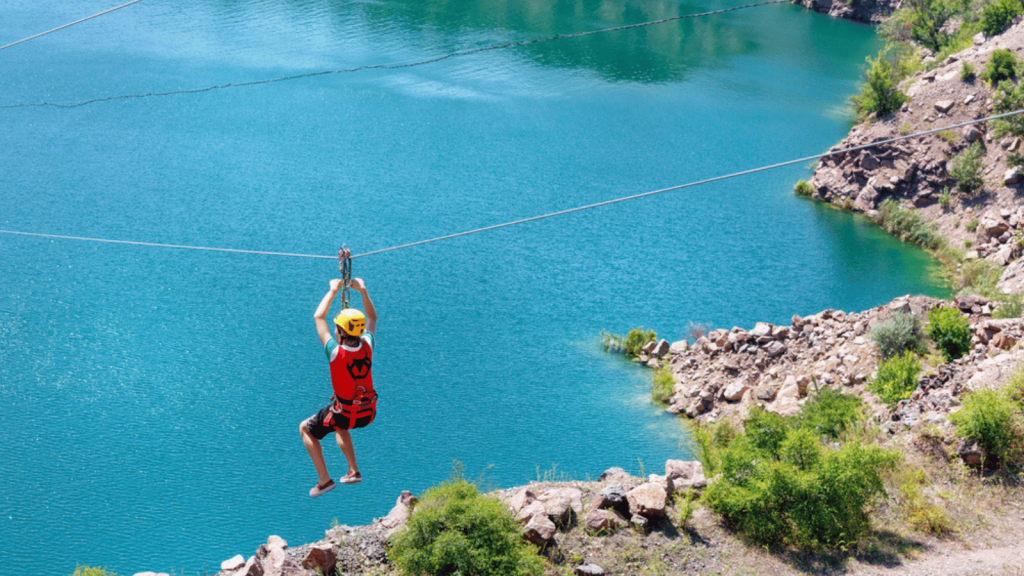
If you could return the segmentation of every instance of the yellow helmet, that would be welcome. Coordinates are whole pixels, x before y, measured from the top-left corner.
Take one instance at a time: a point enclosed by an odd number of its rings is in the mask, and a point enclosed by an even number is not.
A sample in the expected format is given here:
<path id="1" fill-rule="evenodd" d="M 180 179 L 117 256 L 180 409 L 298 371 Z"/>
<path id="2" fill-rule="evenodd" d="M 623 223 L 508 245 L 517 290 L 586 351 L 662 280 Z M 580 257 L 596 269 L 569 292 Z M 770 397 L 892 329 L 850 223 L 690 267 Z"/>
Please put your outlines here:
<path id="1" fill-rule="evenodd" d="M 364 333 L 366 325 L 366 317 L 360 310 L 349 308 L 341 311 L 334 321 L 336 325 L 340 327 L 342 331 L 351 336 L 358 337 Z"/>

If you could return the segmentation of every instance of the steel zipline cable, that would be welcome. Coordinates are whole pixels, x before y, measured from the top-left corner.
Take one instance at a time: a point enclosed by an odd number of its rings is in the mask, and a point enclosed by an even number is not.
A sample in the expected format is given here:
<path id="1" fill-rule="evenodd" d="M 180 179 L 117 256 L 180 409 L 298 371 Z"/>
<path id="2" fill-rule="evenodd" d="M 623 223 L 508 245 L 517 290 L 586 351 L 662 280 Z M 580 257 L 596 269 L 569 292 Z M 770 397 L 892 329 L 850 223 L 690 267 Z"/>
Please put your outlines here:
<path id="1" fill-rule="evenodd" d="M 268 79 L 218 85 L 199 88 L 139 94 L 112 96 L 65 104 L 48 102 L 5 105 L 0 105 L 0 109 L 50 106 L 60 108 L 75 108 L 94 103 L 124 99 L 134 99 L 161 96 L 201 93 L 221 89 L 259 85 L 327 75 L 377 69 L 401 69 L 429 64 L 456 57 L 503 49 L 547 42 L 560 39 L 566 39 L 650 26 L 674 21 L 708 16 L 763 6 L 790 2 L 790 0 L 767 0 L 767 1 L 706 12 L 683 15 L 657 20 L 590 31 L 567 34 L 464 50 L 427 58 L 391 63 L 359 66 L 351 68 L 321 71 Z"/>
<path id="2" fill-rule="evenodd" d="M 23 43 L 60 30 L 74 25 L 120 9 L 141 1 L 142 0 L 133 0 L 124 4 L 104 11 L 81 19 L 26 38 L 8 44 L 0 47 L 1 50 Z"/>
<path id="3" fill-rule="evenodd" d="M 828 157 L 885 145 L 904 140 L 989 121 L 1024 114 L 1024 109 L 1013 111 L 970 121 L 853 147 L 833 150 L 823 153 L 756 168 L 661 189 L 614 199 L 499 224 L 375 250 L 351 256 L 352 259 L 364 257 L 498 229 L 591 209 L 692 187 Z M 337 256 L 318 255 L 182 245 L 82 237 L 8 230 L 0 230 L 0 234 L 20 235 L 38 237 L 167 248 L 201 250 L 274 256 L 281 256 L 336 260 Z"/>

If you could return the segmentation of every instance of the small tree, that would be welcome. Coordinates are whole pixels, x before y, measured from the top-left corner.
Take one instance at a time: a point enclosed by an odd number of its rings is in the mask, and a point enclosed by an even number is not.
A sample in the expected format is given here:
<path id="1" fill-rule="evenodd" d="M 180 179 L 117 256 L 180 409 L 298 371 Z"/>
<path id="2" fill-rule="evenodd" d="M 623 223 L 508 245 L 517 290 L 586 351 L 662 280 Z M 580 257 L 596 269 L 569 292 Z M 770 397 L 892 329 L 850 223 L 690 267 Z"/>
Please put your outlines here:
<path id="1" fill-rule="evenodd" d="M 1002 32 L 1013 17 L 1021 14 L 1024 10 L 1019 0 L 997 0 L 983 8 L 981 21 L 982 25 L 982 29 L 987 36 L 993 36 Z"/>
<path id="2" fill-rule="evenodd" d="M 893 405 L 902 400 L 909 398 L 919 384 L 918 377 L 921 368 L 921 364 L 910 350 L 882 362 L 875 377 L 867 387 L 889 405 Z"/>
<path id="3" fill-rule="evenodd" d="M 998 49 L 993 52 L 989 60 L 986 64 L 986 70 L 982 73 L 981 77 L 993 86 L 997 86 L 1001 81 L 1011 79 L 1016 77 L 1016 70 L 1017 60 L 1013 53 L 1005 49 Z"/>
<path id="4" fill-rule="evenodd" d="M 929 324 L 926 330 L 929 337 L 933 339 L 947 362 L 957 359 L 970 350 L 971 333 L 968 321 L 954 308 L 933 308 L 929 313 Z"/>
<path id="5" fill-rule="evenodd" d="M 898 79 L 895 71 L 883 50 L 874 61 L 868 56 L 867 61 L 870 66 L 866 74 L 866 82 L 859 95 L 851 99 L 860 116 L 865 117 L 873 113 L 878 117 L 883 117 L 889 115 L 910 99 L 897 89 Z"/>
<path id="6" fill-rule="evenodd" d="M 976 142 L 952 159 L 951 164 L 950 175 L 957 183 L 958 190 L 963 193 L 969 194 L 981 188 L 984 182 L 981 176 L 982 162 L 985 152 L 980 142 Z"/>

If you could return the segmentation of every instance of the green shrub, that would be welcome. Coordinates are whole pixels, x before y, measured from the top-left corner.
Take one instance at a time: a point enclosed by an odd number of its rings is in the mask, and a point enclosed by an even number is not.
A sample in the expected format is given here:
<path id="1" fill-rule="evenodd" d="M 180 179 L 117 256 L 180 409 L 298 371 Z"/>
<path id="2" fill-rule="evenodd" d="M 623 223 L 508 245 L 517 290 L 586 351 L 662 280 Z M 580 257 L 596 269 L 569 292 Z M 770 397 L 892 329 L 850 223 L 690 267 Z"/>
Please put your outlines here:
<path id="1" fill-rule="evenodd" d="M 1014 111 L 1024 107 L 1024 84 L 1016 84 L 1008 79 L 998 83 L 992 95 L 994 102 L 993 111 L 998 114 Z M 1000 138 L 1008 135 L 1019 136 L 1024 136 L 1024 119 L 1019 115 L 993 120 L 991 124 L 993 137 Z M 1015 159 L 1019 159 L 1019 153 L 1010 153 L 1011 164 L 1016 165 Z"/>
<path id="2" fill-rule="evenodd" d="M 1024 10 L 1018 0 L 996 0 L 983 8 L 981 21 L 982 23 L 982 29 L 987 36 L 994 36 L 1001 33 L 1014 17 L 1022 13 Z"/>
<path id="3" fill-rule="evenodd" d="M 928 335 L 942 352 L 944 357 L 947 362 L 957 359 L 970 350 L 971 334 L 968 321 L 954 308 L 933 308 L 929 313 L 929 324 L 926 330 Z"/>
<path id="4" fill-rule="evenodd" d="M 117 576 L 117 573 L 109 572 L 104 568 L 82 566 L 77 566 L 74 572 L 71 576 Z"/>
<path id="5" fill-rule="evenodd" d="M 874 113 L 879 118 L 887 116 L 898 109 L 905 103 L 909 101 L 909 97 L 899 91 L 897 85 L 899 81 L 898 74 L 887 58 L 884 50 L 873 60 L 868 56 L 867 61 L 870 66 L 866 74 L 866 83 L 862 86 L 860 94 L 851 99 L 853 104 L 859 115 L 863 118 Z"/>
<path id="6" fill-rule="evenodd" d="M 457 575 L 466 576 L 499 574 L 518 575 L 542 574 L 543 564 L 531 546 L 523 540 L 518 526 L 510 511 L 499 500 L 481 495 L 475 484 L 465 481 L 457 468 L 455 477 L 426 491 L 421 497 L 406 528 L 393 538 L 389 557 L 405 574 L 438 576 Z"/>
<path id="7" fill-rule="evenodd" d="M 951 200 L 951 196 L 950 192 L 948 188 L 944 188 L 939 195 L 938 201 L 941 207 L 945 209 L 949 207 Z"/>
<path id="8" fill-rule="evenodd" d="M 957 182 L 957 187 L 960 192 L 969 194 L 981 188 L 984 182 L 981 176 L 982 162 L 985 152 L 980 142 L 976 142 L 951 160 L 950 176 Z"/>
<path id="9" fill-rule="evenodd" d="M 655 330 L 645 330 L 641 327 L 636 329 L 631 329 L 624 339 L 622 336 L 602 331 L 601 333 L 604 346 L 606 350 L 621 352 L 629 355 L 635 357 L 640 355 L 644 346 L 657 338 Z"/>
<path id="10" fill-rule="evenodd" d="M 941 244 L 941 238 L 937 235 L 935 223 L 927 223 L 916 211 L 903 208 L 894 199 L 886 199 L 879 208 L 879 224 L 888 232 L 903 241 L 913 243 L 927 249 L 937 249 Z"/>
<path id="11" fill-rule="evenodd" d="M 778 458 L 780 446 L 786 436 L 788 426 L 782 416 L 773 412 L 769 412 L 755 405 L 748 411 L 748 416 L 744 421 L 744 433 L 747 439 L 756 450 L 769 454 L 773 457 Z"/>
<path id="12" fill-rule="evenodd" d="M 1000 303 L 998 307 L 993 314 L 993 317 L 998 319 L 1019 318 L 1024 314 L 1024 294 L 1020 293 L 1015 293 L 1006 296 Z"/>
<path id="13" fill-rule="evenodd" d="M 1005 49 L 996 49 L 986 64 L 986 69 L 980 76 L 994 87 L 1004 80 L 1009 80 L 1016 77 L 1016 70 L 1017 60 L 1013 53 Z"/>
<path id="14" fill-rule="evenodd" d="M 978 293 L 994 299 L 999 292 L 995 289 L 1001 273 L 1001 268 L 993 262 L 982 259 L 972 259 L 961 263 L 958 267 L 948 267 L 947 272 L 948 282 L 951 289 L 958 293 Z"/>
<path id="15" fill-rule="evenodd" d="M 975 217 L 971 220 L 965 225 L 965 229 L 969 232 L 973 233 L 976 231 L 979 224 L 979 219 Z"/>
<path id="16" fill-rule="evenodd" d="M 921 363 L 912 352 L 908 351 L 884 361 L 880 364 L 875 377 L 869 384 L 868 388 L 890 406 L 909 397 L 919 384 L 918 377 L 921 367 Z"/>
<path id="17" fill-rule="evenodd" d="M 815 191 L 814 187 L 804 180 L 799 180 L 794 187 L 794 193 L 799 196 L 810 197 Z"/>
<path id="18" fill-rule="evenodd" d="M 652 388 L 651 396 L 653 401 L 657 403 L 667 403 L 672 396 L 674 392 L 675 381 L 671 373 L 669 364 L 665 364 L 656 370 L 653 375 L 651 384 Z"/>
<path id="19" fill-rule="evenodd" d="M 987 455 L 996 457 L 1000 463 L 1004 464 L 1018 456 L 1024 446 L 1019 418 L 1015 413 L 1015 406 L 1009 392 L 986 389 L 973 392 L 965 397 L 961 409 L 950 415 L 950 419 L 956 426 L 956 433 L 959 437 L 977 440 Z"/>
<path id="20" fill-rule="evenodd" d="M 960 77 L 961 80 L 967 82 L 971 82 L 976 78 L 974 66 L 970 64 L 965 62 L 961 68 Z"/>
<path id="21" fill-rule="evenodd" d="M 823 450 L 809 432 L 797 430 L 790 433 L 782 443 L 785 460 L 777 460 L 752 448 L 739 436 L 725 450 L 724 462 L 730 462 L 730 469 L 723 466 L 721 478 L 706 489 L 703 501 L 746 538 L 758 544 L 767 545 L 786 544 L 809 549 L 836 548 L 854 543 L 870 528 L 866 508 L 873 497 L 885 494 L 881 479 L 882 472 L 893 467 L 897 457 L 894 452 L 856 443 L 847 444 L 837 451 Z"/>
<path id="22" fill-rule="evenodd" d="M 824 436 L 836 440 L 855 423 L 863 419 L 862 400 L 856 396 L 845 394 L 831 388 L 821 388 L 816 390 L 806 402 L 800 415 L 796 417 L 796 421 L 801 428 L 809 430 L 820 436 Z"/>
<path id="23" fill-rule="evenodd" d="M 918 316 L 909 313 L 897 312 L 891 317 L 876 324 L 869 333 L 869 337 L 879 348 L 883 359 L 887 359 L 909 350 L 915 352 L 923 351 L 924 336 Z"/>

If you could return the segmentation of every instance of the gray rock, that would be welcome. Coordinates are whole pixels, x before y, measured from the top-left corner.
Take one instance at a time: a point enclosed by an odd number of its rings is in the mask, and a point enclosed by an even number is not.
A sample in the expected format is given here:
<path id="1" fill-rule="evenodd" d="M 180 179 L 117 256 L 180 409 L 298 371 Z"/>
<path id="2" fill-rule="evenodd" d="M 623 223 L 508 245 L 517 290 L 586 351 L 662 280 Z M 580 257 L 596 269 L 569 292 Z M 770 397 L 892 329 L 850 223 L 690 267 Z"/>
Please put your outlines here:
<path id="1" fill-rule="evenodd" d="M 264 576 L 263 564 L 254 556 L 248 559 L 248 560 L 241 570 L 237 571 L 233 576 Z"/>
<path id="2" fill-rule="evenodd" d="M 642 533 L 646 533 L 648 529 L 649 525 L 649 520 L 645 517 L 641 515 L 632 515 L 630 519 L 630 524 L 637 530 Z"/>
<path id="3" fill-rule="evenodd" d="M 598 481 L 603 481 L 615 477 L 625 477 L 627 480 L 630 476 L 630 473 L 621 468 L 617 467 L 612 467 L 604 472 L 599 476 Z"/>
<path id="4" fill-rule="evenodd" d="M 936 110 L 943 113 L 947 113 L 951 110 L 955 103 L 953 100 L 941 100 L 936 102 L 935 102 L 934 106 Z"/>
<path id="5" fill-rule="evenodd" d="M 980 139 L 983 135 L 981 131 L 976 126 L 972 125 L 964 128 L 962 132 L 964 138 L 967 142 L 972 143 Z"/>
<path id="6" fill-rule="evenodd" d="M 267 545 L 268 551 L 277 548 L 283 550 L 287 549 L 288 545 L 284 539 L 276 535 L 272 535 L 268 537 Z"/>
<path id="7" fill-rule="evenodd" d="M 664 487 L 656 483 L 648 482 L 637 487 L 627 493 L 627 500 L 629 503 L 630 513 L 642 515 L 651 518 L 663 517 L 665 514 L 665 510 L 667 498 L 667 493 Z"/>
<path id="8" fill-rule="evenodd" d="M 594 498 L 591 503 L 591 509 L 615 509 L 625 513 L 628 509 L 628 503 L 625 489 L 619 485 L 610 485 L 601 490 Z"/>
<path id="9" fill-rule="evenodd" d="M 1010 168 L 1005 171 L 1003 181 L 1004 185 L 1010 185 L 1015 184 L 1020 182 L 1022 178 L 1022 168 L 1018 166 Z"/>
<path id="10" fill-rule="evenodd" d="M 688 340 L 681 340 L 671 344 L 670 349 L 670 354 L 684 354 L 688 352 L 690 347 Z"/>
<path id="11" fill-rule="evenodd" d="M 263 563 L 264 576 L 309 576 L 311 572 L 307 570 L 300 565 L 287 554 L 283 548 L 274 546 L 270 548 L 267 556 Z"/>
<path id="12" fill-rule="evenodd" d="M 984 32 L 980 32 L 973 37 L 973 42 L 975 46 L 983 44 L 986 40 L 986 38 Z"/>
<path id="13" fill-rule="evenodd" d="M 728 401 L 733 402 L 739 401 L 747 390 L 749 390 L 749 386 L 740 380 L 739 382 L 734 382 L 725 388 L 723 394 L 723 398 Z"/>
<path id="14" fill-rule="evenodd" d="M 668 353 L 670 349 L 670 344 L 664 339 L 660 339 L 656 344 L 650 353 L 652 355 L 657 357 L 661 357 Z"/>
<path id="15" fill-rule="evenodd" d="M 574 572 L 575 576 L 605 576 L 606 573 L 604 569 L 598 565 L 588 563 L 575 567 Z"/>
<path id="16" fill-rule="evenodd" d="M 698 461 L 667 460 L 665 467 L 665 476 L 672 483 L 676 490 L 688 488 L 701 489 L 706 486 L 707 482 L 704 472 L 702 463 Z"/>
<path id="17" fill-rule="evenodd" d="M 523 488 L 512 497 L 509 503 L 511 509 L 514 514 L 518 514 L 521 510 L 536 500 L 536 496 L 532 491 L 527 488 Z"/>
<path id="18" fill-rule="evenodd" d="M 780 355 L 787 350 L 787 346 L 781 342 L 775 341 L 770 344 L 766 349 L 766 353 L 767 353 L 769 357 L 775 357 Z"/>

